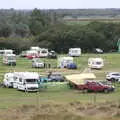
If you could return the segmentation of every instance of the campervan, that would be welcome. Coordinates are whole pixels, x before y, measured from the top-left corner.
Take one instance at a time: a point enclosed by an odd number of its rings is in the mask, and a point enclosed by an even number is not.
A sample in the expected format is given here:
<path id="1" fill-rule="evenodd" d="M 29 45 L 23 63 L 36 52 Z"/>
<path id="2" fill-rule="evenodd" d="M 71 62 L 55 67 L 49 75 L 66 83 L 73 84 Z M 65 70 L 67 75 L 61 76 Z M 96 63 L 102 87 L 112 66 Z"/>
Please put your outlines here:
<path id="1" fill-rule="evenodd" d="M 3 63 L 7 65 L 12 65 L 16 66 L 16 55 L 14 54 L 4 54 L 3 57 Z"/>
<path id="2" fill-rule="evenodd" d="M 70 48 L 69 50 L 69 54 L 68 52 L 69 56 L 75 57 L 77 57 L 81 56 L 81 48 Z"/>
<path id="3" fill-rule="evenodd" d="M 89 58 L 88 60 L 88 64 L 89 68 L 92 68 L 99 69 L 103 68 L 104 64 L 104 62 L 102 58 Z"/>
<path id="4" fill-rule="evenodd" d="M 13 54 L 13 50 L 9 49 L 3 49 L 5 50 L 0 50 L 0 56 L 6 54 Z"/>
<path id="5" fill-rule="evenodd" d="M 18 84 L 16 86 L 18 90 L 28 91 L 26 92 L 31 91 L 38 91 L 39 89 L 38 81 L 39 79 L 39 74 L 35 72 L 19 72 L 14 74 L 17 74 L 15 75 L 17 78 L 16 82 L 17 81 L 16 83 Z"/>
<path id="6" fill-rule="evenodd" d="M 12 73 L 7 73 L 4 75 L 3 84 L 4 86 L 10 88 L 8 87 L 13 87 L 14 77 L 13 78 L 14 74 Z"/>
<path id="7" fill-rule="evenodd" d="M 67 68 L 68 64 L 73 63 L 73 57 L 62 57 L 58 58 L 58 59 L 57 63 L 58 61 L 57 66 L 59 68 Z"/>

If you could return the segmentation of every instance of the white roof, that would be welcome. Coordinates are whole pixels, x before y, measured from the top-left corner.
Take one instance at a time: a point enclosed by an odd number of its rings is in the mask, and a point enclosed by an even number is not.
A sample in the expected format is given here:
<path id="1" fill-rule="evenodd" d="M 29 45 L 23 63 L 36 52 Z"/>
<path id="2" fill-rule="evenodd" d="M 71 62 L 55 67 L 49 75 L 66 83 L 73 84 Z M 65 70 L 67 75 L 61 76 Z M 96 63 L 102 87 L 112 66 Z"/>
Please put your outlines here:
<path id="1" fill-rule="evenodd" d="M 25 79 L 38 79 L 39 78 L 39 74 L 36 72 L 15 72 L 14 74 L 17 76 L 21 77 Z"/>
<path id="2" fill-rule="evenodd" d="M 9 56 L 7 57 L 11 56 L 15 57 L 17 55 L 13 54 L 4 54 L 4 56 Z"/>
<path id="3" fill-rule="evenodd" d="M 103 60 L 102 58 L 89 58 L 88 60 L 100 61 L 104 61 Z"/>

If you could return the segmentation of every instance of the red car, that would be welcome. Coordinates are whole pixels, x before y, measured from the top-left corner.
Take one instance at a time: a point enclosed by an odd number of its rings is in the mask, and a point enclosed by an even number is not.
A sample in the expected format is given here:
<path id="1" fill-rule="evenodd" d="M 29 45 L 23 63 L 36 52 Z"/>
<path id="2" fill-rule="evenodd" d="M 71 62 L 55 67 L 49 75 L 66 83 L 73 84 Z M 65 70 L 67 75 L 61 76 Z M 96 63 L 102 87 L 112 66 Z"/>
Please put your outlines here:
<path id="1" fill-rule="evenodd" d="M 115 87 L 111 85 L 107 85 L 102 83 L 103 82 L 95 81 L 87 81 L 86 83 L 82 85 L 77 85 L 77 87 L 76 85 L 77 89 L 82 90 L 88 92 L 90 91 L 95 92 L 106 92 L 106 93 L 114 91 Z"/>

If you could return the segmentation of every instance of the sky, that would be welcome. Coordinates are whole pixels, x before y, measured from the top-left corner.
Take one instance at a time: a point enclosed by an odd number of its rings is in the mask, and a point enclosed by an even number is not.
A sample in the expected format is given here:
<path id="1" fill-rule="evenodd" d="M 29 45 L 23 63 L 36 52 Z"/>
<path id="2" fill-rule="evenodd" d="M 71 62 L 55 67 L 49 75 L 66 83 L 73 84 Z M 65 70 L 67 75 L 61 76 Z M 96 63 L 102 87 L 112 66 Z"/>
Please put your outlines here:
<path id="1" fill-rule="evenodd" d="M 0 0 L 0 9 L 8 9 L 12 8 L 17 9 L 32 9 L 36 8 L 41 9 L 81 9 L 86 8 L 84 9 L 93 8 L 120 8 L 120 0 Z"/>

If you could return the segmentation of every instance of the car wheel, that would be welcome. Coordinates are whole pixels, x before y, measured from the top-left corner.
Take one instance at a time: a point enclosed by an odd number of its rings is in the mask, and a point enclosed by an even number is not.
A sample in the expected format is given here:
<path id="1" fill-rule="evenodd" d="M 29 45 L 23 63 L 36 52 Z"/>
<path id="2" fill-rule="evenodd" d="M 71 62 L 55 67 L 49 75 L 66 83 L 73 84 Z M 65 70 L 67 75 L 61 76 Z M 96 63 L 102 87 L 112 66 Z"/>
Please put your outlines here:
<path id="1" fill-rule="evenodd" d="M 116 81 L 115 78 L 111 78 L 110 80 L 111 82 L 115 82 Z"/>
<path id="2" fill-rule="evenodd" d="M 104 89 L 104 93 L 109 93 L 109 90 L 108 89 Z"/>
<path id="3" fill-rule="evenodd" d="M 82 91 L 83 93 L 87 93 L 89 91 L 87 89 L 83 89 Z"/>

